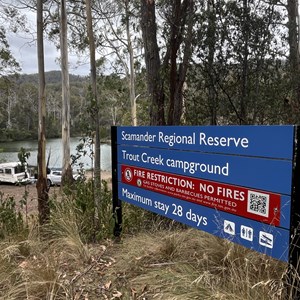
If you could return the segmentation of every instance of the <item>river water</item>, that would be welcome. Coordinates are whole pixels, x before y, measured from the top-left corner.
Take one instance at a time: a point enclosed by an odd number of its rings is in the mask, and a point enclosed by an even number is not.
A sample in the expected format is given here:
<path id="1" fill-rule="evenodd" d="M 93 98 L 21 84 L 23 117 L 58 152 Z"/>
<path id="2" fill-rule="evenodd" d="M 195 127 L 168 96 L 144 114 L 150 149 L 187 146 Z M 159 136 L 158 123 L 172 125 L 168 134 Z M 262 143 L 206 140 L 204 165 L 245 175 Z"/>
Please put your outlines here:
<path id="1" fill-rule="evenodd" d="M 22 147 L 26 149 L 26 151 L 30 152 L 30 156 L 27 164 L 37 166 L 37 161 L 38 141 L 16 141 L 12 142 L 0 143 L 0 162 L 9 162 L 18 161 L 18 153 Z M 46 159 L 50 153 L 49 167 L 62 167 L 62 158 L 63 154 L 62 149 L 62 139 L 48 139 L 46 145 Z M 106 171 L 111 171 L 111 146 L 108 144 L 101 144 L 101 170 Z M 83 167 L 86 169 L 90 169 L 93 165 L 93 158 L 90 157 L 91 150 L 89 146 L 85 146 L 84 149 L 87 153 L 87 155 L 83 156 L 79 159 L 79 162 L 83 163 Z M 76 155 L 76 147 L 80 142 L 80 138 L 70 138 L 70 146 L 71 154 Z"/>

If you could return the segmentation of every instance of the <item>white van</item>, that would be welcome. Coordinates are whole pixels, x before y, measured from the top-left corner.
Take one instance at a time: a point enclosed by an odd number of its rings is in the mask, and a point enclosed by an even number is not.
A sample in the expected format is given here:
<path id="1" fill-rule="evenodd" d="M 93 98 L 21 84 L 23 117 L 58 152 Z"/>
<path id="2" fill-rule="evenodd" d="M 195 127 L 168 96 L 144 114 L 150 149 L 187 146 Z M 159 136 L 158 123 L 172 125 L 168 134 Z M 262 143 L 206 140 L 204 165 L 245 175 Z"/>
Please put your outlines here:
<path id="1" fill-rule="evenodd" d="M 25 183 L 29 181 L 29 177 L 25 167 L 22 167 L 21 163 L 19 162 L 11 162 L 7 163 L 1 163 L 0 166 L 0 183 L 14 183 L 12 184 L 19 183 Z"/>

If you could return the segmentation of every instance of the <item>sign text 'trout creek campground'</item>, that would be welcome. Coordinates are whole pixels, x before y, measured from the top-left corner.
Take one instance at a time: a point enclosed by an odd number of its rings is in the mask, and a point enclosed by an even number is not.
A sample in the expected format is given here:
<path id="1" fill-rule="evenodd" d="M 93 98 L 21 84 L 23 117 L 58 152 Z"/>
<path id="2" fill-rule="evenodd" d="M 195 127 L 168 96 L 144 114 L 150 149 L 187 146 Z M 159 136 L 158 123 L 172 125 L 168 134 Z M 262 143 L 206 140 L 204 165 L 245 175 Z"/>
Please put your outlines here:
<path id="1" fill-rule="evenodd" d="M 114 196 L 117 200 L 127 202 L 228 240 L 283 261 L 288 262 L 290 257 L 291 237 L 291 223 L 295 194 L 293 186 L 295 171 L 296 145 L 298 126 L 158 126 L 150 127 L 112 127 L 114 186 Z"/>

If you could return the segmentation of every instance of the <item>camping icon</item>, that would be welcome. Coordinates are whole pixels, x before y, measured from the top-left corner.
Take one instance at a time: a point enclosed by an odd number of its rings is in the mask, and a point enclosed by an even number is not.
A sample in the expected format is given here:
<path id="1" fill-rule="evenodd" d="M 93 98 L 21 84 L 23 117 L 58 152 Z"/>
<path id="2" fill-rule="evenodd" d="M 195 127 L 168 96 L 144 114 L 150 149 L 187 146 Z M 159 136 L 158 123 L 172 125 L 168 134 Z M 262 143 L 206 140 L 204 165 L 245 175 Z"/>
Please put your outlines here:
<path id="1" fill-rule="evenodd" d="M 224 220 L 224 232 L 229 234 L 231 235 L 235 235 L 235 223 L 227 220 Z"/>

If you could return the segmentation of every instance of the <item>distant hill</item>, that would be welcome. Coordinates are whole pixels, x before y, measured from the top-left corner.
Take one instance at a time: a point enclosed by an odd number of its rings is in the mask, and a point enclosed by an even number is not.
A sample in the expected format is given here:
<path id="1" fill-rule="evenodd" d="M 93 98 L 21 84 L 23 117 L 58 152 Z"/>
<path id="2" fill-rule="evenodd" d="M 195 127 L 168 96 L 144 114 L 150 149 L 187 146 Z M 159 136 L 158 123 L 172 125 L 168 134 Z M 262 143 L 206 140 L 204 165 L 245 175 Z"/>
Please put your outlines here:
<path id="1" fill-rule="evenodd" d="M 45 72 L 45 76 L 46 84 L 52 84 L 61 83 L 61 71 L 48 71 L 50 72 Z M 20 74 L 17 80 L 17 83 L 20 84 L 27 82 L 27 83 L 31 83 L 38 84 L 38 74 Z M 75 75 L 69 74 L 70 82 L 83 82 L 87 80 L 89 76 L 85 76 Z"/>

